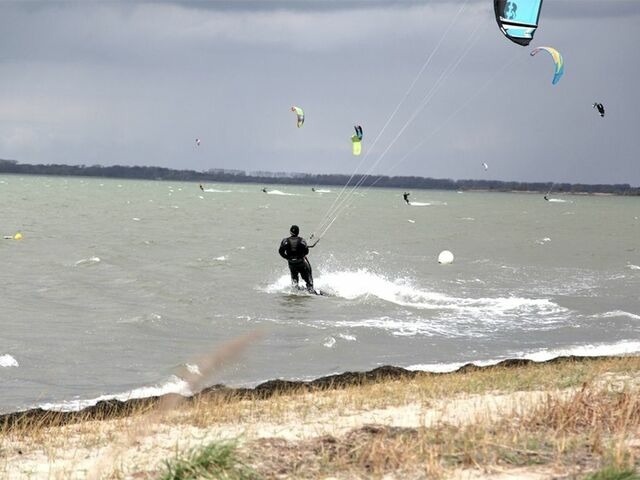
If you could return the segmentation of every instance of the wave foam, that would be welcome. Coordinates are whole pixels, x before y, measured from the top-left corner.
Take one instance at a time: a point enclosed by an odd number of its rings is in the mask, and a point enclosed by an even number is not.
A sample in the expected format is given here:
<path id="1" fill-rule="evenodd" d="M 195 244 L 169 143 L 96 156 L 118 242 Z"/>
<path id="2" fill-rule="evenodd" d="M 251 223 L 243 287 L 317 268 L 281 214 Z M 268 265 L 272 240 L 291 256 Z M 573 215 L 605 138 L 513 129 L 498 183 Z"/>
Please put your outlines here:
<path id="1" fill-rule="evenodd" d="M 289 193 L 284 192 L 277 190 L 271 190 L 266 192 L 267 194 L 272 195 L 291 196 L 299 196 L 299 194 Z"/>
<path id="2" fill-rule="evenodd" d="M 435 311 L 446 317 L 454 317 L 460 321 L 471 320 L 483 320 L 494 323 L 512 322 L 516 318 L 520 324 L 530 318 L 534 318 L 538 325 L 556 321 L 558 315 L 564 315 L 568 310 L 544 298 L 503 297 L 483 298 L 454 297 L 415 286 L 407 279 L 390 280 L 383 276 L 364 269 L 356 271 L 340 271 L 323 273 L 316 278 L 314 286 L 333 296 L 350 300 L 361 299 L 370 300 L 380 300 L 400 306 L 412 308 L 423 311 Z M 269 293 L 284 293 L 290 291 L 290 276 L 284 275 L 265 289 Z M 379 320 L 367 320 L 377 322 Z"/>
<path id="3" fill-rule="evenodd" d="M 555 358 L 568 356 L 585 357 L 612 356 L 620 356 L 640 353 L 640 342 L 636 341 L 622 341 L 611 344 L 589 344 L 553 349 L 543 349 L 519 355 L 493 359 L 464 362 L 441 363 L 431 364 L 418 364 L 405 367 L 409 370 L 415 370 L 439 373 L 456 371 L 466 364 L 470 363 L 477 366 L 485 366 L 494 365 L 508 359 L 522 359 L 531 360 L 535 362 L 544 362 Z"/>
<path id="4" fill-rule="evenodd" d="M 0 367 L 8 368 L 9 367 L 18 367 L 19 365 L 16 359 L 12 356 L 8 354 L 3 354 L 5 355 L 0 355 Z"/>
<path id="5" fill-rule="evenodd" d="M 186 397 L 194 395 L 186 381 L 176 376 L 172 376 L 167 382 L 161 385 L 143 387 L 119 394 L 105 395 L 91 399 L 65 401 L 56 403 L 44 403 L 37 406 L 43 409 L 48 410 L 65 412 L 72 411 L 78 411 L 96 405 L 99 401 L 114 400 L 125 401 L 133 399 L 153 397 L 172 393 L 181 395 Z"/>
<path id="6" fill-rule="evenodd" d="M 208 188 L 203 190 L 203 191 L 209 193 L 230 193 L 233 191 L 229 190 L 221 190 L 217 189 Z"/>

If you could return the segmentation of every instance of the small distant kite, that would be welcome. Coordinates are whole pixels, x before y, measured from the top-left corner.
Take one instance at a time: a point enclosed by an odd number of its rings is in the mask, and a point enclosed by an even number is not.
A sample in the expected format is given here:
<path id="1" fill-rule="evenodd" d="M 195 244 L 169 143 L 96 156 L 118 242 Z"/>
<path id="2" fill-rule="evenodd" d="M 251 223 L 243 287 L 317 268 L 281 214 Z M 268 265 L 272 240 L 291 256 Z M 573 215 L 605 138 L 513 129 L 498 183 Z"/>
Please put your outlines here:
<path id="1" fill-rule="evenodd" d="M 354 127 L 356 133 L 351 136 L 352 145 L 352 149 L 353 155 L 361 155 L 361 143 L 363 136 L 363 131 L 361 126 L 358 125 Z"/>
<path id="2" fill-rule="evenodd" d="M 604 107 L 602 103 L 594 103 L 592 108 L 596 108 L 602 118 L 603 117 L 605 116 L 605 111 Z"/>
<path id="3" fill-rule="evenodd" d="M 538 52 L 543 50 L 547 52 L 552 56 L 555 66 L 554 76 L 552 82 L 553 85 L 557 84 L 563 75 L 564 71 L 564 63 L 562 55 L 555 49 L 551 47 L 537 47 L 530 52 L 530 56 L 535 56 Z"/>
<path id="4" fill-rule="evenodd" d="M 295 106 L 291 106 L 291 111 L 295 112 L 297 116 L 297 127 L 300 128 L 303 124 L 304 122 L 305 116 L 304 112 L 302 108 Z"/>
<path id="5" fill-rule="evenodd" d="M 355 126 L 354 127 L 356 133 L 356 135 L 361 141 L 363 137 L 363 130 L 361 126 L 359 125 Z"/>
<path id="6" fill-rule="evenodd" d="M 202 141 L 198 138 L 196 138 L 195 141 L 196 146 L 200 146 L 201 142 Z"/>
<path id="7" fill-rule="evenodd" d="M 489 168 L 487 163 L 483 162 L 482 164 L 485 171 L 489 169 L 487 168 Z"/>

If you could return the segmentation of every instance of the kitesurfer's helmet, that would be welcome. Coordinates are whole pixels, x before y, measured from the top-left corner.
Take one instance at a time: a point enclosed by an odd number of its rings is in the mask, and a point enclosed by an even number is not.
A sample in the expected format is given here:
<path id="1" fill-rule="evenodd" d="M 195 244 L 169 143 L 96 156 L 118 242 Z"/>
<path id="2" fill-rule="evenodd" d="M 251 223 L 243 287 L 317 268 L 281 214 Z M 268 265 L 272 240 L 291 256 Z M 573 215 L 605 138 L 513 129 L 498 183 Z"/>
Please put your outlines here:
<path id="1" fill-rule="evenodd" d="M 295 236 L 297 236 L 299 233 L 299 227 L 296 225 L 292 225 L 290 229 L 290 233 Z"/>

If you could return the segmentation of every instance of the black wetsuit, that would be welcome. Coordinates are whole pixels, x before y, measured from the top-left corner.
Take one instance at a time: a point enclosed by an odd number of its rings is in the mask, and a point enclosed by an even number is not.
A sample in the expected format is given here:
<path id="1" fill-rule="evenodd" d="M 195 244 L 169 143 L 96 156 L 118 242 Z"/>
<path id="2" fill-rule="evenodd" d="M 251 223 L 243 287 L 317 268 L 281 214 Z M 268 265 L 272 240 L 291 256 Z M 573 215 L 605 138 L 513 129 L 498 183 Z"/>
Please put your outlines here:
<path id="1" fill-rule="evenodd" d="M 403 196 L 404 199 L 407 204 L 410 204 L 410 202 L 408 198 L 410 194 L 408 193 L 404 193 Z"/>
<path id="2" fill-rule="evenodd" d="M 307 289 L 311 292 L 316 293 L 313 286 L 312 269 L 306 255 L 310 252 L 306 242 L 302 237 L 292 235 L 292 236 L 283 239 L 280 245 L 279 250 L 280 256 L 288 261 L 292 282 L 294 286 L 298 286 L 299 274 L 305 282 Z"/>

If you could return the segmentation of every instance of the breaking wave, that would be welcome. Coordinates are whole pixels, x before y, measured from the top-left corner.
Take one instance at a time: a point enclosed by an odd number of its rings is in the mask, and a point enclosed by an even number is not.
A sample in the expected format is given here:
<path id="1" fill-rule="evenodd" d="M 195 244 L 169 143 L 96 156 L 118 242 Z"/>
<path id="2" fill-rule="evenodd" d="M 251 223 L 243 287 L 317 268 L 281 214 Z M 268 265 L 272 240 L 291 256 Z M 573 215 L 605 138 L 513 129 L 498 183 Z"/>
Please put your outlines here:
<path id="1" fill-rule="evenodd" d="M 494 365 L 502 361 L 509 359 L 525 359 L 537 362 L 544 362 L 555 358 L 568 356 L 585 357 L 610 356 L 619 356 L 640 353 L 640 341 L 622 341 L 609 344 L 593 344 L 581 345 L 552 349 L 544 349 L 498 358 L 477 361 L 410 365 L 407 369 L 434 372 L 449 372 L 457 370 L 465 364 L 471 363 L 477 366 L 483 366 Z"/>

